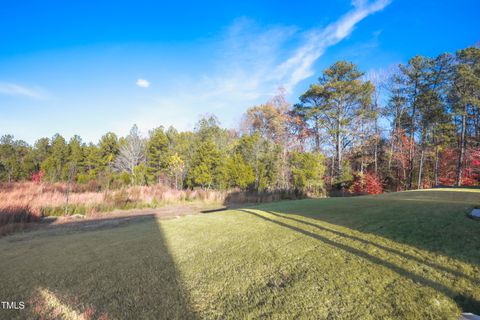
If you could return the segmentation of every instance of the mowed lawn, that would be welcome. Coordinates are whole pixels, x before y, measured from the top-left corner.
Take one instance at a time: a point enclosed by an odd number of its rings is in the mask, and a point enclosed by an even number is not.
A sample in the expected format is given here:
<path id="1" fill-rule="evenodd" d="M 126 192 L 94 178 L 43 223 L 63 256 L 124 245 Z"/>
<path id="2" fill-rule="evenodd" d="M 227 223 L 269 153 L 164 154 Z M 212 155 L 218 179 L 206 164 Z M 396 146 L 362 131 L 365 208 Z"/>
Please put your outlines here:
<path id="1" fill-rule="evenodd" d="M 147 216 L 127 223 L 96 228 L 58 229 L 33 231 L 0 238 L 0 301 L 25 301 L 27 309 L 18 311 L 0 311 L 0 318 L 116 319 L 213 318 L 232 319 L 245 318 L 380 319 L 457 319 L 462 310 L 480 314 L 480 222 L 466 217 L 469 211 L 480 204 L 480 190 L 448 189 L 351 198 L 314 199 L 279 202 L 241 209 L 163 220 Z"/>

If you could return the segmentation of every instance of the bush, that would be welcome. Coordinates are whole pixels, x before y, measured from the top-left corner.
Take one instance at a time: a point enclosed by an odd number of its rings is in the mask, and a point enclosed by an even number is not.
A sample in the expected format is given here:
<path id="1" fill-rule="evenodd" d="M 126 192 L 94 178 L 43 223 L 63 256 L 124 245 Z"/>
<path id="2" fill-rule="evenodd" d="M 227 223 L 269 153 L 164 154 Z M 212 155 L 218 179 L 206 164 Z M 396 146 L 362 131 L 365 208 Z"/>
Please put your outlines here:
<path id="1" fill-rule="evenodd" d="M 87 208 L 83 205 L 73 204 L 69 204 L 66 209 L 65 206 L 49 207 L 45 207 L 41 208 L 42 216 L 61 216 L 65 214 L 70 215 L 78 214 L 85 215 L 87 212 Z"/>
<path id="2" fill-rule="evenodd" d="M 349 190 L 355 194 L 381 194 L 383 191 L 383 187 L 380 181 L 377 176 L 373 173 L 357 173 L 353 175 L 353 182 Z"/>
<path id="3" fill-rule="evenodd" d="M 307 193 L 316 196 L 320 196 L 325 194 L 325 191 L 323 178 L 325 170 L 325 166 L 324 164 L 325 160 L 323 155 L 319 153 L 303 153 L 295 152 L 292 153 L 290 162 L 294 191 L 295 195 L 300 194 L 305 194 Z M 287 193 L 289 198 L 292 192 L 287 190 L 281 193 Z"/>
<path id="4" fill-rule="evenodd" d="M 40 171 L 32 173 L 31 177 L 31 181 L 36 183 L 38 184 L 42 182 L 42 179 L 44 175 L 44 172 Z"/>

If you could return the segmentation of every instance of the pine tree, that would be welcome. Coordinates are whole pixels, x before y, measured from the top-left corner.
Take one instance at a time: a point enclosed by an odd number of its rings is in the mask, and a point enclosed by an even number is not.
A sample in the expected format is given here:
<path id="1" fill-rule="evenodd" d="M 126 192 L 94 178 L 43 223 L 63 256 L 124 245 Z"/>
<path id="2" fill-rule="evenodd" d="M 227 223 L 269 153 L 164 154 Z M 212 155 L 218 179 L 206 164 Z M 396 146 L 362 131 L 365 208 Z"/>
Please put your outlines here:
<path id="1" fill-rule="evenodd" d="M 320 151 L 320 141 L 323 134 L 328 137 L 329 141 L 334 148 L 334 176 L 337 178 L 342 176 L 342 165 L 344 161 L 343 156 L 346 148 L 350 147 L 355 139 L 357 138 L 356 133 L 359 127 L 359 121 L 372 115 L 366 111 L 370 109 L 373 90 L 373 85 L 368 81 L 362 81 L 362 74 L 353 63 L 343 61 L 339 61 L 334 64 L 323 72 L 323 76 L 318 80 L 318 84 L 312 84 L 309 88 L 300 98 L 302 103 L 296 108 L 310 124 L 311 129 L 315 140 L 315 150 Z"/>
<path id="2" fill-rule="evenodd" d="M 147 161 L 147 171 L 148 183 L 151 184 L 160 183 L 159 179 L 162 172 L 165 172 L 168 166 L 170 156 L 169 145 L 169 140 L 164 132 L 163 127 L 158 127 L 160 128 L 155 129 L 150 133 L 150 137 L 147 143 L 147 149 L 146 153 Z"/>
<path id="3" fill-rule="evenodd" d="M 459 155 L 458 159 L 456 185 L 459 186 L 462 184 L 462 177 L 464 168 L 464 164 L 467 145 L 467 133 L 470 126 L 469 116 L 477 114 L 480 107 L 480 49 L 475 47 L 471 47 L 457 52 L 457 57 L 458 63 L 455 69 L 452 90 L 450 95 L 450 99 L 452 103 L 455 116 L 460 118 L 459 125 L 459 137 L 458 141 Z"/>
<path id="4" fill-rule="evenodd" d="M 199 186 L 203 188 L 210 189 L 216 182 L 218 186 L 221 161 L 220 152 L 211 139 L 206 139 L 205 141 L 201 141 L 192 157 L 190 167 L 187 176 L 187 185 L 190 187 L 194 187 Z"/>
<path id="5" fill-rule="evenodd" d="M 44 171 L 47 179 L 53 182 L 60 181 L 65 181 L 67 173 L 66 169 L 66 165 L 68 161 L 68 146 L 64 138 L 59 134 L 57 134 L 52 137 L 51 141 L 50 154 L 43 162 L 41 166 L 41 170 Z"/>

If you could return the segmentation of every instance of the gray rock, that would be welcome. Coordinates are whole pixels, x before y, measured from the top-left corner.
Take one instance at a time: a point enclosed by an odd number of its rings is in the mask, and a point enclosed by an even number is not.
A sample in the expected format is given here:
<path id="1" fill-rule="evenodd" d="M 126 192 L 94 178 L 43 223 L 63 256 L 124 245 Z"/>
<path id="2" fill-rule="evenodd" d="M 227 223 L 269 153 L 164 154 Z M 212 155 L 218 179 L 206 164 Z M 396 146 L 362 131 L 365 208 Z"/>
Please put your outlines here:
<path id="1" fill-rule="evenodd" d="M 71 215 L 70 218 L 73 219 L 84 219 L 85 217 L 84 215 L 78 214 L 73 214 L 75 215 Z"/>
<path id="2" fill-rule="evenodd" d="M 470 212 L 470 217 L 474 218 L 475 219 L 479 219 L 480 221 L 480 209 L 473 209 L 471 213 Z"/>
<path id="3" fill-rule="evenodd" d="M 480 316 L 470 313 L 462 313 L 462 314 L 459 319 L 460 320 L 480 320 Z"/>
<path id="4" fill-rule="evenodd" d="M 59 217 L 51 216 L 45 216 L 47 217 L 42 217 L 40 221 L 42 223 L 50 223 L 55 222 L 58 218 Z"/>

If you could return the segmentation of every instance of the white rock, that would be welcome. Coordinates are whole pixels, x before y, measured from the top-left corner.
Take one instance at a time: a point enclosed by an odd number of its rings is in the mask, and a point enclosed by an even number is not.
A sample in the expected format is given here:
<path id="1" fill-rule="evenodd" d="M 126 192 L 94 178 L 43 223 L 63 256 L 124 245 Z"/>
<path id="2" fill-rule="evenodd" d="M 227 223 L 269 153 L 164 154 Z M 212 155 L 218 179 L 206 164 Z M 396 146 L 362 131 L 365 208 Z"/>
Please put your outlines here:
<path id="1" fill-rule="evenodd" d="M 480 209 L 473 209 L 471 213 L 470 214 L 471 217 L 476 219 L 480 219 Z"/>
<path id="2" fill-rule="evenodd" d="M 459 319 L 460 320 L 480 320 L 480 316 L 470 313 L 462 313 L 462 314 Z"/>

